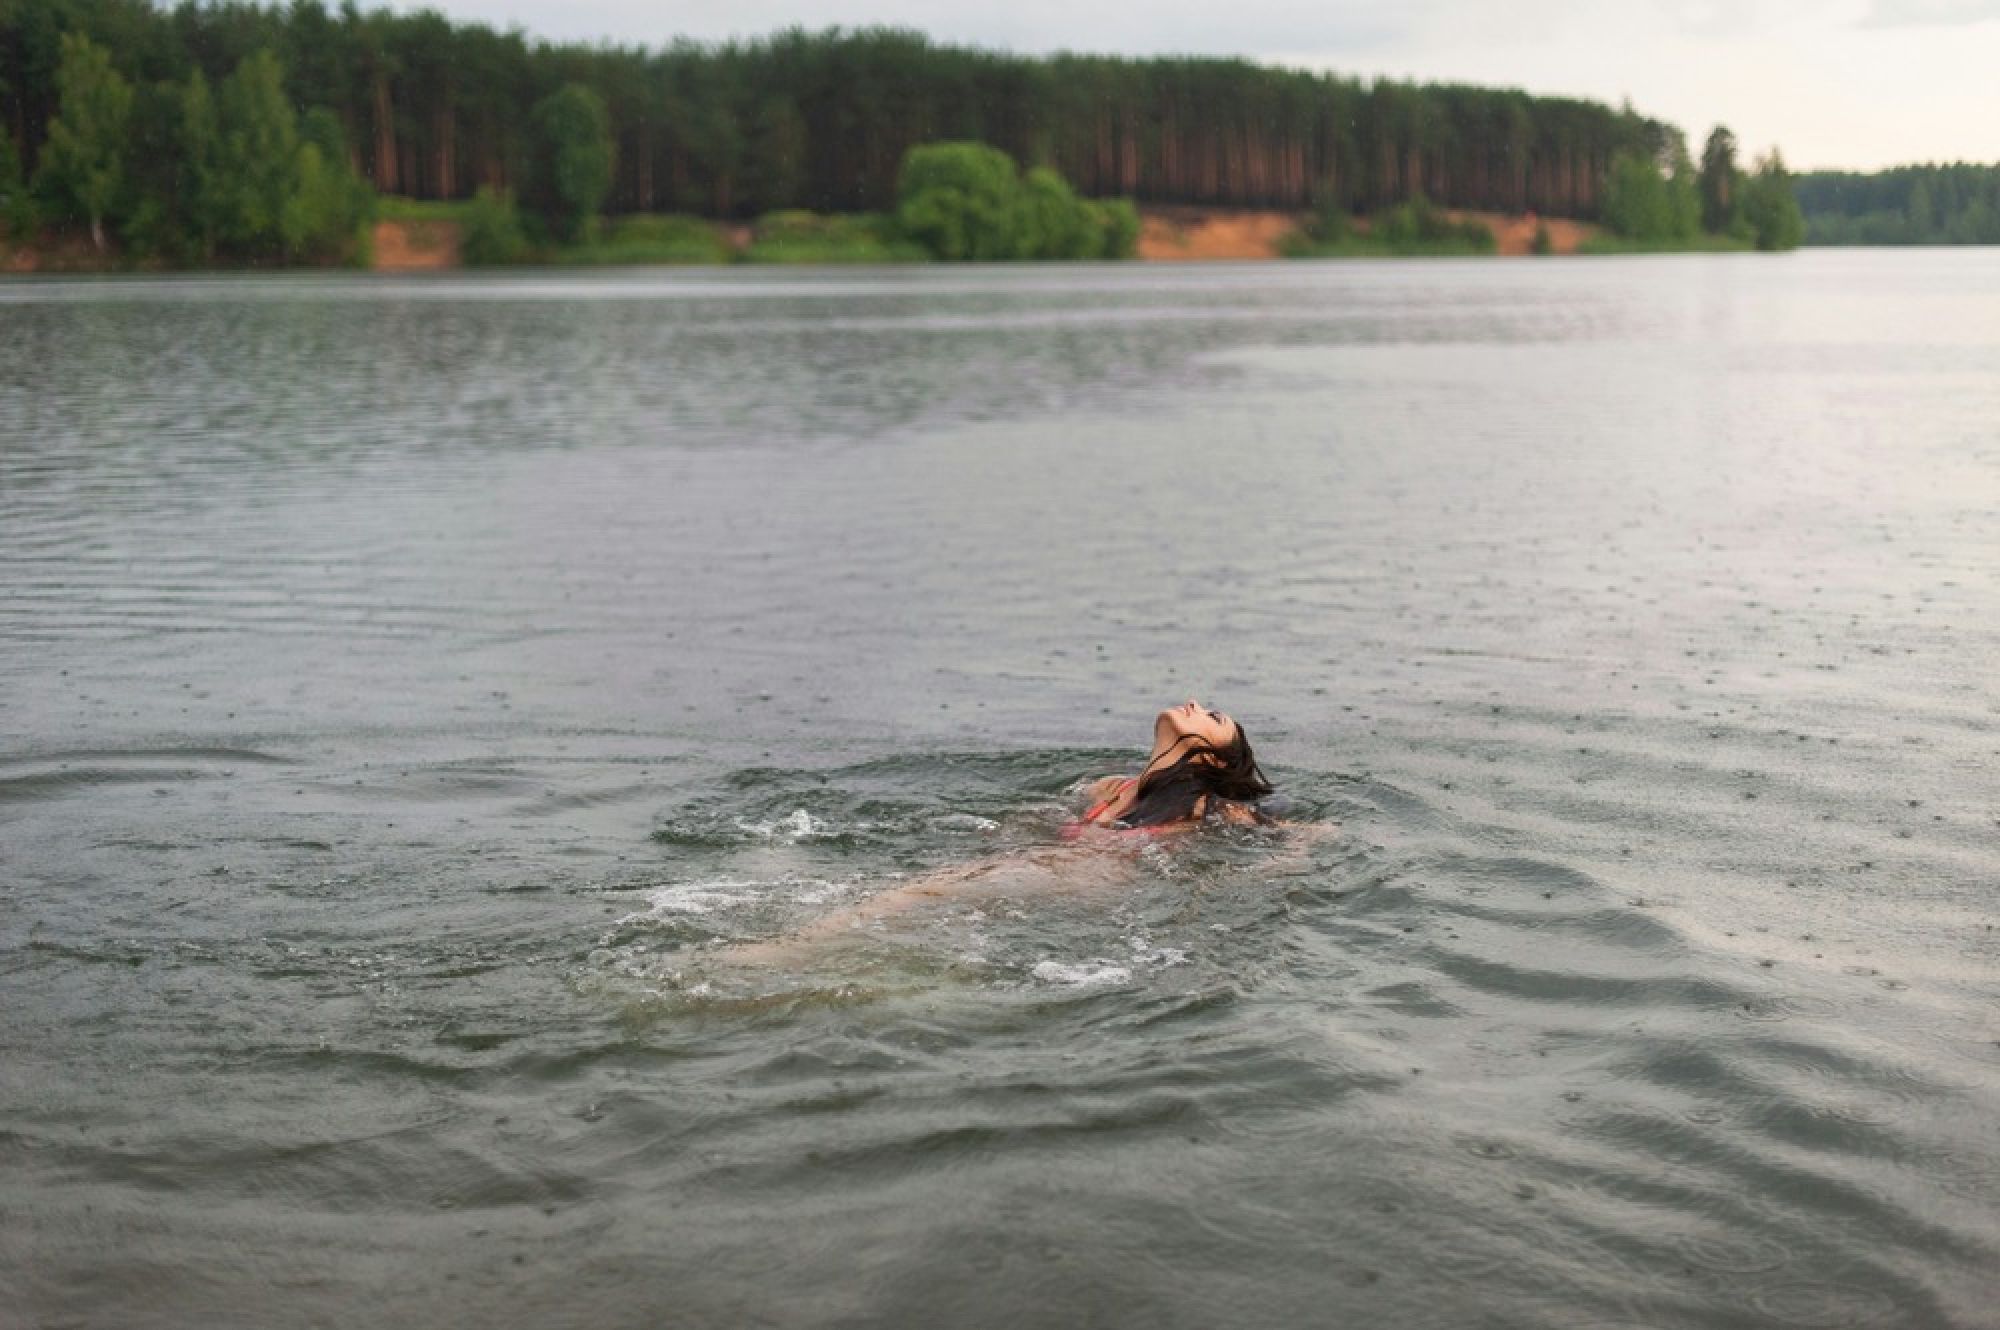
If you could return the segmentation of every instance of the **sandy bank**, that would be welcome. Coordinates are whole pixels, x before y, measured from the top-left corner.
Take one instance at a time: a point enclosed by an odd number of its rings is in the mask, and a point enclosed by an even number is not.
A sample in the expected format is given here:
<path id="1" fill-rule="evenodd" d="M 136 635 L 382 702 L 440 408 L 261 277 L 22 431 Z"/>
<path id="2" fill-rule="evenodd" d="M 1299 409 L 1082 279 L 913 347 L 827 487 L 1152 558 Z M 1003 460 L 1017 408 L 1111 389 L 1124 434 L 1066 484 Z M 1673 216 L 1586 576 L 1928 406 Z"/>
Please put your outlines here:
<path id="1" fill-rule="evenodd" d="M 378 271 L 405 271 L 456 268 L 460 266 L 460 229 L 456 221 L 407 221 L 385 220 L 376 222 L 372 229 L 372 268 Z"/>
<path id="2" fill-rule="evenodd" d="M 1254 260 L 1278 258 L 1282 239 L 1305 222 L 1307 214 L 1276 211 L 1218 209 L 1182 206 L 1160 206 L 1141 209 L 1142 227 L 1137 256 L 1145 260 Z M 1547 226 L 1553 254 L 1570 254 L 1602 229 L 1592 224 L 1566 219 L 1446 209 L 1448 217 L 1481 221 L 1494 232 L 1498 256 L 1531 255 L 1537 226 Z M 1367 219 L 1358 219 L 1355 228 L 1366 233 Z"/>
<path id="3" fill-rule="evenodd" d="M 1142 209 L 1137 258 L 1150 261 L 1267 260 L 1280 257 L 1280 242 L 1304 222 L 1305 214 L 1267 210 L 1218 209 L 1187 206 L 1155 206 Z M 441 220 L 376 222 L 373 229 L 373 268 L 383 271 L 406 271 L 459 267 L 459 224 Z M 1537 226 L 1547 227 L 1554 254 L 1573 254 L 1582 242 L 1602 232 L 1596 225 L 1567 219 L 1452 210 L 1449 215 L 1482 221 L 1494 232 L 1500 256 L 1530 255 Z M 725 238 L 739 252 L 750 244 L 751 232 L 747 225 L 730 227 Z M 1365 220 L 1356 224 L 1365 231 Z"/>
<path id="4" fill-rule="evenodd" d="M 1141 208 L 1141 227 L 1137 256 L 1143 260 L 1170 260 L 1269 259 L 1279 257 L 1278 243 L 1299 226 L 1304 216 L 1288 212 L 1221 209 L 1175 206 Z"/>
<path id="5" fill-rule="evenodd" d="M 1584 241 L 1601 234 L 1602 228 L 1594 224 L 1562 218 L 1548 217 L 1539 218 L 1533 214 L 1517 215 L 1471 211 L 1452 211 L 1451 216 L 1477 220 L 1486 224 L 1495 235 L 1498 254 L 1504 256 L 1523 256 L 1533 253 L 1533 240 L 1538 225 L 1547 227 L 1551 244 L 1551 253 L 1572 255 Z"/>

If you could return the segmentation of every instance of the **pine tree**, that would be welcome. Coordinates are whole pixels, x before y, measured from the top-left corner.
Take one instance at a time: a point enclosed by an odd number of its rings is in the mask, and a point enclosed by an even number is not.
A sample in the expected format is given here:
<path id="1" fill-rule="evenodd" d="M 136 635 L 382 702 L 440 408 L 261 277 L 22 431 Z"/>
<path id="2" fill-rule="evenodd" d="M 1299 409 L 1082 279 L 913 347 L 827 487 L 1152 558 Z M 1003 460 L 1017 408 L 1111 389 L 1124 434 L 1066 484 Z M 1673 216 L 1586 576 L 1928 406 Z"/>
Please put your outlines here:
<path id="1" fill-rule="evenodd" d="M 1718 235 L 1729 231 L 1734 220 L 1740 176 L 1736 162 L 1737 143 L 1734 136 L 1726 127 L 1718 125 L 1711 133 L 1704 148 L 1699 178 L 1702 228 Z"/>

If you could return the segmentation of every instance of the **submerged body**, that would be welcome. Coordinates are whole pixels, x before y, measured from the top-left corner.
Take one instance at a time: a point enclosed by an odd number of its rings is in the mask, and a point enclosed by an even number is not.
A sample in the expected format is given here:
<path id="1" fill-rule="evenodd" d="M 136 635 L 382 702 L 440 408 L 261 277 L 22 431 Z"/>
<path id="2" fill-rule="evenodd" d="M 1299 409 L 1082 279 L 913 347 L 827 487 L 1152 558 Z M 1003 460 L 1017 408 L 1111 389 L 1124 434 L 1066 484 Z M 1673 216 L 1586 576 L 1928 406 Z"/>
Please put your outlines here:
<path id="1" fill-rule="evenodd" d="M 1156 715 L 1153 746 L 1138 776 L 1105 776 L 1084 787 L 1088 803 L 1078 818 L 1061 829 L 1063 844 L 1029 849 L 949 868 L 887 888 L 777 939 L 728 947 L 723 953 L 737 962 L 762 965 L 796 963 L 844 937 L 873 935 L 886 921 L 930 904 L 956 903 L 991 895 L 1088 891 L 1129 884 L 1138 870 L 1134 854 L 1116 852 L 1156 838 L 1189 833 L 1212 821 L 1283 830 L 1288 845 L 1279 863 L 1299 860 L 1311 844 L 1338 831 L 1329 824 L 1294 825 L 1278 822 L 1257 809 L 1253 800 L 1272 794 L 1239 724 L 1191 699 Z"/>

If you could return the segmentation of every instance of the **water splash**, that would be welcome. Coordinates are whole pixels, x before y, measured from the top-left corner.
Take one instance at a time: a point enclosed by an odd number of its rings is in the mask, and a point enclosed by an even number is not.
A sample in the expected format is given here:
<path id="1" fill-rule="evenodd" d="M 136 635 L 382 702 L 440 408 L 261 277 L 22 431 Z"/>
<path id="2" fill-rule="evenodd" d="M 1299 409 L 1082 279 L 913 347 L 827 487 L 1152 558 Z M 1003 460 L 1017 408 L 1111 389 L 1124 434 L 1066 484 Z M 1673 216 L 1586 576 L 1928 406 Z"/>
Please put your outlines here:
<path id="1" fill-rule="evenodd" d="M 829 838 L 841 833 L 827 821 L 815 818 L 805 809 L 799 808 L 784 817 L 762 822 L 755 822 L 740 818 L 735 821 L 737 829 L 761 838 L 782 840 L 794 843 L 807 840 Z"/>

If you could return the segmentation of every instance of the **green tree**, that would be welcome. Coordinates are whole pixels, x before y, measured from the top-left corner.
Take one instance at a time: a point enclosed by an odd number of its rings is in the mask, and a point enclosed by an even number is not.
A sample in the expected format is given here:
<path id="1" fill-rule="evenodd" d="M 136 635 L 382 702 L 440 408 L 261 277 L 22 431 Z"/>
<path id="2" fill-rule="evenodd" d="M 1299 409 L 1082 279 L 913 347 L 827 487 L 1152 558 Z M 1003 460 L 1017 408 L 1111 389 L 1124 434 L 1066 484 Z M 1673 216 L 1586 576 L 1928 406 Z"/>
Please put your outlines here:
<path id="1" fill-rule="evenodd" d="M 357 254 L 373 207 L 372 191 L 350 169 L 341 125 L 329 110 L 314 107 L 301 119 L 292 190 L 280 214 L 280 232 L 286 252 L 292 257 L 331 259 Z"/>
<path id="2" fill-rule="evenodd" d="M 1665 181 L 1653 163 L 1634 154 L 1619 155 L 1612 164 L 1604 186 L 1601 208 L 1603 222 L 1617 234 L 1636 240 L 1661 240 L 1671 235 L 1672 221 Z"/>
<path id="3" fill-rule="evenodd" d="M 32 238 L 37 222 L 37 214 L 21 163 L 10 135 L 0 128 L 0 233 L 18 243 Z"/>
<path id="4" fill-rule="evenodd" d="M 1021 187 L 1014 160 L 996 148 L 978 142 L 945 142 L 912 147 L 904 157 L 898 180 L 898 221 L 904 232 L 938 258 L 952 260 L 987 260 L 1015 258 L 1020 254 Z"/>
<path id="5" fill-rule="evenodd" d="M 180 93 L 180 213 L 189 246 L 200 259 L 213 259 L 228 203 L 223 184 L 221 131 L 215 103 L 207 80 L 197 68 Z"/>
<path id="6" fill-rule="evenodd" d="M 752 115 L 744 146 L 746 168 L 743 186 L 744 202 L 758 211 L 773 211 L 792 203 L 798 195 L 804 178 L 809 136 L 805 122 L 789 99 L 774 95 L 764 99 Z"/>
<path id="7" fill-rule="evenodd" d="M 100 253 L 106 248 L 103 220 L 118 198 L 124 182 L 124 146 L 133 90 L 111 65 L 110 54 L 79 33 L 71 32 L 61 37 L 61 62 L 56 76 L 60 106 L 57 118 L 50 123 L 39 178 L 87 217 L 94 246 Z"/>
<path id="8" fill-rule="evenodd" d="M 1951 163 L 1899 166 L 1875 173 L 1813 172 L 1793 178 L 1794 191 L 1807 223 L 1806 244 L 2000 244 L 2000 166 Z"/>
<path id="9" fill-rule="evenodd" d="M 1775 149 L 1758 163 L 1756 171 L 1745 181 L 1742 189 L 1741 212 L 1758 249 L 1767 251 L 1788 250 L 1798 247 L 1804 237 L 1804 221 L 1789 174 Z"/>
<path id="10" fill-rule="evenodd" d="M 1676 240 L 1692 240 L 1702 233 L 1702 211 L 1698 173 L 1688 155 L 1683 137 L 1675 130 L 1669 154 L 1670 164 L 1666 179 L 1672 234 Z"/>
<path id="11" fill-rule="evenodd" d="M 1928 181 L 1920 176 L 1911 186 L 1905 208 L 1913 234 L 1925 235 L 1937 228 L 1938 216 L 1933 203 Z"/>
<path id="12" fill-rule="evenodd" d="M 219 135 L 216 175 L 216 213 L 220 238 L 227 247 L 247 256 L 265 257 L 292 250 L 287 229 L 287 207 L 298 187 L 300 146 L 296 114 L 284 89 L 281 69 L 270 50 L 259 50 L 242 61 L 220 87 L 217 99 Z"/>
<path id="13" fill-rule="evenodd" d="M 1734 135 L 1726 127 L 1718 125 L 1713 129 L 1704 146 L 1699 176 L 1699 186 L 1702 228 L 1718 235 L 1730 231 L 1735 218 L 1740 177 L 1736 161 L 1737 145 Z"/>
<path id="14" fill-rule="evenodd" d="M 260 49 L 276 52 L 295 114 L 324 106 L 345 128 L 344 156 L 377 187 L 427 199 L 461 199 L 479 184 L 515 190 L 526 213 L 582 218 L 558 193 L 536 108 L 545 94 L 574 83 L 597 94 L 608 118 L 609 180 L 591 210 L 687 210 L 732 217 L 783 207 L 847 213 L 896 209 L 901 161 L 912 145 L 937 140 L 979 141 L 1057 172 L 1081 196 L 1305 210 L 1324 199 L 1354 215 L 1397 207 L 1422 192 L 1443 207 L 1597 218 L 1610 162 L 1624 152 L 1670 167 L 1671 128 L 1624 108 L 1508 90 L 1377 82 L 1209 58 L 1023 57 L 935 44 L 915 32 L 880 29 L 798 32 L 718 45 L 679 43 L 665 51 L 537 41 L 438 16 L 321 0 L 0 0 L 0 126 L 41 190 L 40 162 L 53 154 L 47 128 L 59 115 L 63 34 L 84 31 L 134 83 L 127 135 L 110 137 L 126 168 L 99 225 L 123 246 L 140 243 L 139 209 L 151 204 L 147 233 L 187 237 L 181 256 L 233 252 L 241 244 L 187 215 L 175 157 L 181 113 L 148 109 L 149 89 L 182 89 L 198 69 L 214 89 Z M 1983 235 L 2000 201 L 1990 190 L 1965 194 L 1947 167 L 1929 181 L 1936 224 L 1923 238 Z M 1891 198 L 1848 211 L 1860 231 L 1909 237 L 1904 183 Z M 45 200 L 81 228 L 87 211 L 51 171 Z M 300 225 L 296 209 L 259 240 L 273 254 Z M 319 143 L 320 168 L 335 162 Z"/>
<path id="15" fill-rule="evenodd" d="M 1621 154 L 1613 161 L 1605 183 L 1601 204 L 1603 221 L 1615 232 L 1631 239 L 1665 244 L 1692 239 L 1700 230 L 1700 203 L 1693 173 L 1684 151 L 1676 151 L 1671 174 L 1663 174 L 1655 161 L 1633 154 Z"/>
<path id="16" fill-rule="evenodd" d="M 544 208 L 555 231 L 566 239 L 579 240 L 585 235 L 611 189 L 616 158 L 607 108 L 602 98 L 589 87 L 573 81 L 536 103 L 532 116 L 540 139 L 541 187 Z"/>
<path id="17" fill-rule="evenodd" d="M 1379 210 L 1371 216 L 1369 238 L 1393 253 L 1449 252 L 1456 253 L 1491 253 L 1496 247 L 1496 239 L 1490 228 L 1475 219 L 1455 220 L 1420 192 L 1406 202 Z"/>

